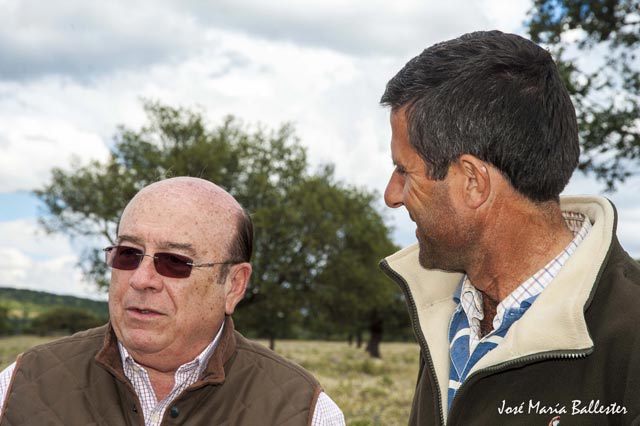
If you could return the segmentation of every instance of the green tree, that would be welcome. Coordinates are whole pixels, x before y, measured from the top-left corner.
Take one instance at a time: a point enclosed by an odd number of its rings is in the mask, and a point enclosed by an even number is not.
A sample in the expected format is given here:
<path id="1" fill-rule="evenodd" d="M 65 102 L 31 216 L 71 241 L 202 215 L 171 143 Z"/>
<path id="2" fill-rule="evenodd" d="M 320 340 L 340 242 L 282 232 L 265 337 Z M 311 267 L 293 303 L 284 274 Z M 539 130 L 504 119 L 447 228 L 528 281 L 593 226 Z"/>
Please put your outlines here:
<path id="1" fill-rule="evenodd" d="M 381 217 L 369 208 L 375 201 L 374 194 L 361 191 L 356 188 L 352 190 L 331 196 L 335 205 L 335 210 L 340 216 L 333 222 L 336 227 L 336 245 L 329 255 L 327 266 L 318 277 L 317 284 L 324 289 L 318 292 L 313 300 L 319 311 L 333 319 L 334 326 L 348 336 L 361 336 L 364 329 L 370 334 L 366 350 L 374 357 L 380 357 L 379 345 L 385 324 L 390 324 L 388 313 L 394 309 L 402 318 L 407 318 L 405 305 L 401 298 L 399 289 L 394 285 L 381 273 L 372 274 L 381 258 L 398 249 L 386 237 L 386 229 Z M 308 309 L 313 312 L 312 307 Z"/>
<path id="2" fill-rule="evenodd" d="M 535 0 L 527 21 L 530 35 L 534 41 L 546 44 L 555 56 L 576 107 L 583 153 L 579 168 L 586 172 L 592 172 L 611 190 L 631 174 L 640 156 L 640 60 L 638 56 L 640 44 L 640 0 Z"/>
<path id="3" fill-rule="evenodd" d="M 337 181 L 332 166 L 326 166 L 311 174 L 305 151 L 289 126 L 285 125 L 272 132 L 259 127 L 249 132 L 234 118 L 228 116 L 220 126 L 208 130 L 201 113 L 187 109 L 170 107 L 150 102 L 145 104 L 149 124 L 138 130 L 119 127 L 108 161 L 84 165 L 74 162 L 71 171 L 53 169 L 50 183 L 35 193 L 46 205 L 47 214 L 39 220 L 46 230 L 74 236 L 100 237 L 107 244 L 114 243 L 115 229 L 120 212 L 128 200 L 142 187 L 161 178 L 178 175 L 198 176 L 215 182 L 229 191 L 251 214 L 255 227 L 254 271 L 245 298 L 234 317 L 240 329 L 271 339 L 272 346 L 276 338 L 293 337 L 306 317 L 327 304 L 316 302 L 318 296 L 333 287 L 356 288 L 364 296 L 343 302 L 356 304 L 350 308 L 359 314 L 371 311 L 372 299 L 386 306 L 390 301 L 373 295 L 384 288 L 378 282 L 383 279 L 373 262 L 391 251 L 378 248 L 392 248 L 388 229 L 374 206 L 377 195 L 364 190 L 351 188 Z M 85 273 L 103 289 L 108 287 L 108 273 L 99 248 L 93 248 L 84 255 L 81 264 Z M 360 269 L 358 273 L 335 273 L 334 283 L 320 278 L 326 269 L 339 270 L 338 266 L 350 265 L 340 258 L 351 259 L 350 267 Z M 317 316 L 326 319 L 328 327 L 343 320 L 328 313 Z M 367 259 L 366 268 L 354 263 Z M 391 283 L 386 283 L 385 294 L 390 293 Z M 362 289 L 374 282 L 367 292 Z M 343 244 L 348 239 L 358 243 Z M 367 309 L 360 309 L 359 304 L 367 305 Z"/>

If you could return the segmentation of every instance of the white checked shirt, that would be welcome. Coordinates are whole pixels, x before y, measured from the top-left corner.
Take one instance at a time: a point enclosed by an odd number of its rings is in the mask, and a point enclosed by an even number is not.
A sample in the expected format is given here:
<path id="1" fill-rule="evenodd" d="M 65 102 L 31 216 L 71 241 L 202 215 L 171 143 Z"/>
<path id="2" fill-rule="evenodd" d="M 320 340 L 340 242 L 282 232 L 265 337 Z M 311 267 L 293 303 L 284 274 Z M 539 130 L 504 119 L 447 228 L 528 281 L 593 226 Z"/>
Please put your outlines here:
<path id="1" fill-rule="evenodd" d="M 210 358 L 214 352 L 222 332 L 222 326 L 215 338 L 194 360 L 179 367 L 175 374 L 175 381 L 173 389 L 162 401 L 158 401 L 145 368 L 135 362 L 122 345 L 118 342 L 125 375 L 130 380 L 142 406 L 145 426 L 159 426 L 165 413 L 172 403 L 187 387 L 196 382 L 205 369 Z M 312 419 L 312 426 L 346 426 L 342 411 L 326 393 L 322 392 L 319 396 Z M 15 368 L 15 362 L 0 373 L 0 404 L 4 403 L 13 372 Z"/>
<path id="2" fill-rule="evenodd" d="M 203 372 L 206 367 L 208 361 L 215 349 L 224 328 L 224 323 L 213 341 L 192 361 L 180 366 L 175 373 L 174 380 L 174 386 L 170 393 L 161 401 L 158 401 L 152 386 L 146 369 L 138 364 L 129 354 L 125 348 L 118 342 L 121 358 L 123 361 L 123 367 L 125 375 L 131 382 L 140 400 L 142 406 L 146 426 L 155 426 L 160 425 L 164 414 L 169 406 L 187 387 L 196 382 L 198 378 Z"/>

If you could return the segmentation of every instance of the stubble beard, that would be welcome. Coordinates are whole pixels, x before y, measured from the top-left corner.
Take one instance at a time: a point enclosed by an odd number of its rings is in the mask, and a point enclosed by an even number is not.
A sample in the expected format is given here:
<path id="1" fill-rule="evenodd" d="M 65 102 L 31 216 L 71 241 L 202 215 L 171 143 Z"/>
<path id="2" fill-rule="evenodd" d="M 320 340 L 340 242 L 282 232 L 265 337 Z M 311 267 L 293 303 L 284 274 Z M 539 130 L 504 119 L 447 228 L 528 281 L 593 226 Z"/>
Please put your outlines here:
<path id="1" fill-rule="evenodd" d="M 428 241 L 423 237 L 418 237 L 419 249 L 419 263 L 423 268 L 428 269 L 436 269 L 447 270 L 447 264 L 442 258 L 441 254 L 437 248 L 433 241 Z"/>
<path id="2" fill-rule="evenodd" d="M 450 198 L 447 182 L 435 188 L 431 202 L 433 207 L 428 211 L 417 211 L 412 219 L 417 224 L 416 235 L 419 245 L 419 262 L 422 267 L 428 269 L 438 269 L 453 272 L 464 272 L 465 266 L 466 251 L 472 247 L 475 233 L 472 227 L 463 221 L 454 208 Z"/>
<path id="3" fill-rule="evenodd" d="M 448 239 L 440 238 L 441 239 L 425 237 L 418 229 L 417 236 L 419 247 L 419 254 L 418 259 L 421 266 L 426 269 L 437 269 L 450 272 L 465 272 L 464 261 L 465 254 L 459 244 L 449 244 L 455 240 L 458 236 L 450 235 Z"/>

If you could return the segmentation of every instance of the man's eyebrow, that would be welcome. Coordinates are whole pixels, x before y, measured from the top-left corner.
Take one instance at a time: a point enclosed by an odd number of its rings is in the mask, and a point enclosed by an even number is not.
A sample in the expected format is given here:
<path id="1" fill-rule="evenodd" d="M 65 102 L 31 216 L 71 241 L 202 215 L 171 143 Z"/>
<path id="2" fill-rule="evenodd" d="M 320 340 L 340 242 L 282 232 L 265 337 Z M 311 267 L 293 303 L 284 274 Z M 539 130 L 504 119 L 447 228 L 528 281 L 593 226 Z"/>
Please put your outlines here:
<path id="1" fill-rule="evenodd" d="M 403 164 L 397 159 L 393 157 L 391 158 L 393 166 L 400 168 L 404 168 Z"/>
<path id="2" fill-rule="evenodd" d="M 117 242 L 118 244 L 124 241 L 129 242 L 140 245 L 143 245 L 142 240 L 134 236 L 124 235 L 119 235 L 117 238 Z"/>
<path id="3" fill-rule="evenodd" d="M 158 244 L 158 248 L 164 250 L 177 250 L 185 252 L 191 255 L 195 255 L 196 252 L 192 244 L 188 243 L 181 243 L 169 241 L 165 241 Z M 143 240 L 137 237 L 128 235 L 119 235 L 118 238 L 118 243 L 125 241 L 133 243 L 139 245 L 143 246 L 144 244 Z"/>
<path id="4" fill-rule="evenodd" d="M 184 252 L 193 256 L 196 252 L 192 244 L 188 243 L 181 243 L 166 241 L 168 242 L 163 242 L 159 244 L 159 248 L 165 249 L 178 250 Z"/>

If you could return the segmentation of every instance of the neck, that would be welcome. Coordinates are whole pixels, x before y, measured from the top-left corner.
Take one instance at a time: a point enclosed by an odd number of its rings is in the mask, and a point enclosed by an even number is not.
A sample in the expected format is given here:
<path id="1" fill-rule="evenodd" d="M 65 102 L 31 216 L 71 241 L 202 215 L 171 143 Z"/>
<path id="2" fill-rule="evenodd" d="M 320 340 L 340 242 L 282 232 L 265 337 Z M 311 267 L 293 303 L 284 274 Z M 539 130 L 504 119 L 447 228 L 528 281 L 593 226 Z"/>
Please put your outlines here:
<path id="1" fill-rule="evenodd" d="M 175 370 L 167 371 L 161 371 L 145 366 L 153 389 L 157 399 L 157 401 L 161 401 L 170 393 L 174 386 L 175 382 Z"/>
<path id="2" fill-rule="evenodd" d="M 477 289 L 482 292 L 486 326 L 490 326 L 493 316 L 487 318 L 492 312 L 495 316 L 496 306 L 527 279 L 558 255 L 573 239 L 573 235 L 566 225 L 558 204 L 554 202 L 539 204 L 510 200 L 508 205 L 499 206 L 486 216 L 492 218 L 485 223 L 484 232 L 477 253 L 481 253 L 466 271 L 470 280 Z"/>

